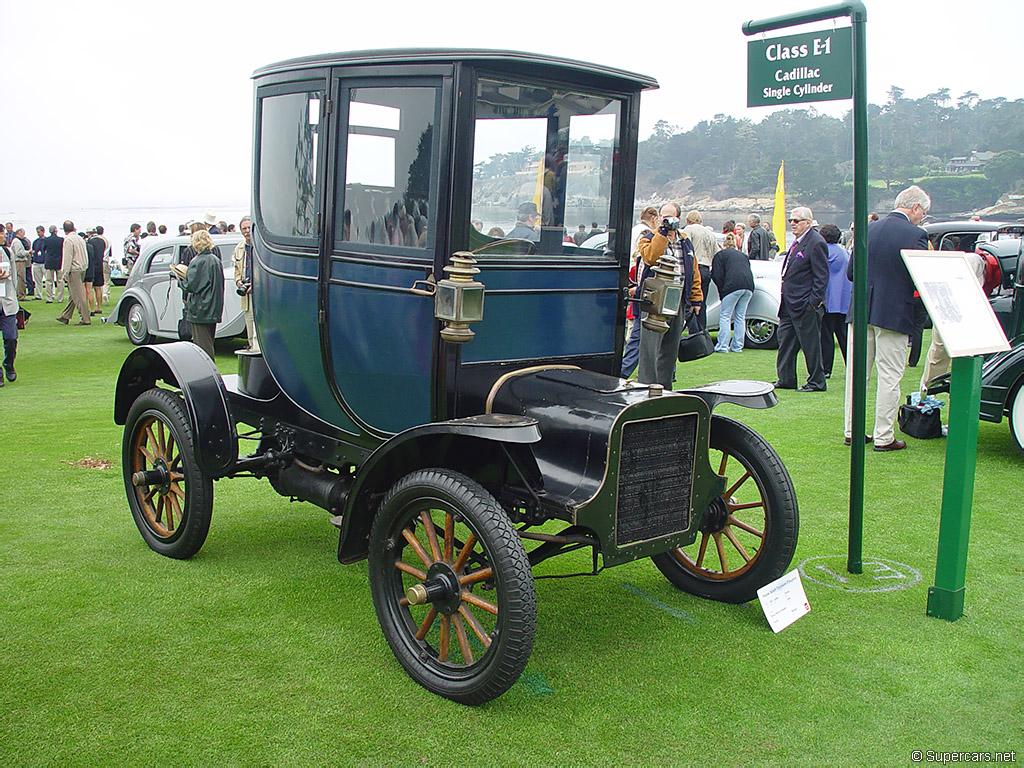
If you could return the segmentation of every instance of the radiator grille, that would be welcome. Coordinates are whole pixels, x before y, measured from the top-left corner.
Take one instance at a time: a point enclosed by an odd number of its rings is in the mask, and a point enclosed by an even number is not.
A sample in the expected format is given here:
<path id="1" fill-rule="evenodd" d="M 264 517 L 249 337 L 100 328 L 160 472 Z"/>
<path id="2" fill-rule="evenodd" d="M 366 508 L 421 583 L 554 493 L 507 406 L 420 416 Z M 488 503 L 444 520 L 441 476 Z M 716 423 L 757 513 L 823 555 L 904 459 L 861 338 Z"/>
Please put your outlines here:
<path id="1" fill-rule="evenodd" d="M 695 413 L 678 416 L 628 422 L 622 429 L 616 514 L 616 546 L 622 546 L 687 530 L 690 522 L 692 475 L 698 418 Z"/>

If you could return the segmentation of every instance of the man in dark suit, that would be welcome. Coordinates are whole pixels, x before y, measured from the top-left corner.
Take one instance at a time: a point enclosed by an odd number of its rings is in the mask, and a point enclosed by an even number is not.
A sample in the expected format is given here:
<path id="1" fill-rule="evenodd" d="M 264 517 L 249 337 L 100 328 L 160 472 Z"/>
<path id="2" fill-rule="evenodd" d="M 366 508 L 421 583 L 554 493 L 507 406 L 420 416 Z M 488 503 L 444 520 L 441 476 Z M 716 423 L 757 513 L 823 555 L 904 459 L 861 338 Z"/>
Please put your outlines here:
<path id="1" fill-rule="evenodd" d="M 914 285 L 901 255 L 901 249 L 928 249 L 927 234 L 919 227 L 930 207 L 930 197 L 915 184 L 902 192 L 896 198 L 893 212 L 868 226 L 867 325 L 867 376 L 875 366 L 878 380 L 873 436 L 874 450 L 880 452 L 906 449 L 905 441 L 895 439 L 894 429 L 900 398 L 900 384 L 905 368 L 908 339 L 914 325 Z M 853 380 L 848 367 L 846 382 L 845 411 L 845 441 L 848 446 L 852 438 L 852 398 Z M 848 348 L 853 349 L 853 328 L 850 324 Z M 852 323 L 852 305 L 846 321 Z M 847 275 L 852 275 L 852 260 Z"/>
<path id="2" fill-rule="evenodd" d="M 821 359 L 821 344 L 820 329 L 829 274 L 827 244 L 820 234 L 812 228 L 813 215 L 808 207 L 796 207 L 790 217 L 791 230 L 795 239 L 783 262 L 777 366 L 778 379 L 775 383 L 776 388 L 795 389 L 800 392 L 817 392 L 827 390 Z M 796 389 L 796 357 L 799 350 L 803 351 L 808 374 L 807 383 Z"/>
<path id="3" fill-rule="evenodd" d="M 55 300 L 59 303 L 63 303 L 64 297 L 64 282 L 60 274 L 62 264 L 63 240 L 57 233 L 57 225 L 50 225 L 48 237 L 44 238 L 44 247 L 45 287 L 47 303 L 51 303 Z"/>

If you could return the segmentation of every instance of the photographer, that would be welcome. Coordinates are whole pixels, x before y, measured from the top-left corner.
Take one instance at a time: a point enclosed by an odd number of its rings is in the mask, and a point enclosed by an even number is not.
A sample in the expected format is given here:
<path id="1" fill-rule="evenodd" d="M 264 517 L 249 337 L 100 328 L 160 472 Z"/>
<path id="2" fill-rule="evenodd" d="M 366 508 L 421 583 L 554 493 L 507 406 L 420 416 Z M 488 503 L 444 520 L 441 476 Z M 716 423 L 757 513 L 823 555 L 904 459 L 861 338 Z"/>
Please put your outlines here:
<path id="1" fill-rule="evenodd" d="M 657 233 L 646 233 L 641 236 L 637 246 L 643 266 L 638 282 L 641 286 L 661 256 L 668 252 L 678 260 L 677 279 L 682 276 L 683 290 L 683 300 L 676 315 L 668 319 L 669 330 L 661 335 L 646 328 L 641 328 L 638 379 L 642 383 L 659 383 L 667 390 L 672 389 L 682 328 L 687 314 L 700 312 L 700 306 L 703 299 L 700 274 L 695 268 L 693 246 L 686 234 L 680 230 L 680 207 L 674 203 L 665 203 L 660 210 L 660 223 Z"/>
<path id="2" fill-rule="evenodd" d="M 242 218 L 239 224 L 239 230 L 244 238 L 236 246 L 233 253 L 234 276 L 236 292 L 240 297 L 240 306 L 244 313 L 249 347 L 250 351 L 259 351 L 259 344 L 255 333 L 254 320 L 251 298 L 252 274 L 252 239 L 251 235 L 252 225 L 250 217 L 246 216 Z"/>

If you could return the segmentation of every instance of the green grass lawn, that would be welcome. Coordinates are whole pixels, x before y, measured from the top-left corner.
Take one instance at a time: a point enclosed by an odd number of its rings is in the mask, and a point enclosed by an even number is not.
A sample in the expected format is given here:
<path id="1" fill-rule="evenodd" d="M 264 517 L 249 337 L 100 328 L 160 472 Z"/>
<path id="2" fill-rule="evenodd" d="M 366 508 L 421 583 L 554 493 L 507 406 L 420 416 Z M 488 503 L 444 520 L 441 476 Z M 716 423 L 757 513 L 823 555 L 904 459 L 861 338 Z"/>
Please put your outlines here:
<path id="1" fill-rule="evenodd" d="M 867 455 L 865 572 L 847 585 L 866 589 L 913 579 L 881 579 L 872 557 L 898 563 L 922 574 L 917 584 L 887 592 L 850 592 L 803 580 L 812 612 L 778 635 L 771 633 L 757 603 L 736 606 L 707 602 L 677 591 L 646 561 L 610 569 L 595 577 L 538 581 L 537 639 L 526 673 L 506 695 L 480 708 L 466 708 L 429 694 L 407 678 L 385 643 L 372 609 L 365 563 L 343 567 L 336 561 L 337 533 L 322 510 L 278 496 L 266 482 L 248 479 L 218 481 L 211 536 L 192 561 L 167 560 L 146 548 L 128 512 L 120 469 L 121 430 L 111 420 L 116 373 L 131 347 L 120 326 L 66 327 L 54 322 L 58 306 L 27 302 L 34 316 L 21 338 L 17 381 L 0 391 L 0 762 L 7 764 L 274 764 L 607 765 L 910 764 L 912 750 L 1024 750 L 1023 642 L 1024 548 L 1021 537 L 1024 461 L 1012 444 L 1006 425 L 981 422 L 965 616 L 954 624 L 925 616 L 927 588 L 933 584 L 945 441 L 911 441 L 908 451 Z M 720 411 L 748 422 L 775 446 L 793 477 L 801 512 L 800 540 L 793 566 L 815 556 L 841 575 L 847 544 L 849 450 L 842 445 L 842 359 L 826 394 L 781 393 L 778 407 L 758 412 L 725 405 Z M 774 380 L 774 352 L 749 350 L 679 366 L 683 384 L 731 378 Z M 544 574 L 587 569 L 590 554 L 580 552 L 541 565 Z M 221 371 L 234 372 L 236 342 L 218 343 Z M 903 390 L 911 392 L 921 374 L 909 368 Z"/>

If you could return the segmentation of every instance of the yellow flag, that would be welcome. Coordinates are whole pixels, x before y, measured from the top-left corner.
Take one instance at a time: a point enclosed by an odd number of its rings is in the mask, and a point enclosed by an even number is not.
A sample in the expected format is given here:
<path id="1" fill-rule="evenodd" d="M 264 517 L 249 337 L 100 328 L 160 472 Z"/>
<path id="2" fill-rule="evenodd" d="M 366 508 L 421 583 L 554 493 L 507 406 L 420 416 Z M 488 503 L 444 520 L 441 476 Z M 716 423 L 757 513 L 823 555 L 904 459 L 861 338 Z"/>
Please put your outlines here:
<path id="1" fill-rule="evenodd" d="M 786 237 L 787 230 L 784 183 L 784 161 L 781 161 L 778 174 L 773 215 L 772 218 L 772 231 L 777 241 L 780 255 L 787 250 Z"/>
<path id="2" fill-rule="evenodd" d="M 535 194 L 532 200 L 536 206 L 539 213 L 543 214 L 543 194 L 545 174 L 545 155 L 542 151 L 539 162 L 536 181 Z"/>

